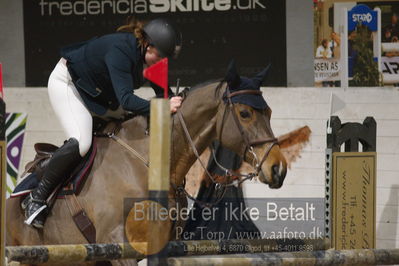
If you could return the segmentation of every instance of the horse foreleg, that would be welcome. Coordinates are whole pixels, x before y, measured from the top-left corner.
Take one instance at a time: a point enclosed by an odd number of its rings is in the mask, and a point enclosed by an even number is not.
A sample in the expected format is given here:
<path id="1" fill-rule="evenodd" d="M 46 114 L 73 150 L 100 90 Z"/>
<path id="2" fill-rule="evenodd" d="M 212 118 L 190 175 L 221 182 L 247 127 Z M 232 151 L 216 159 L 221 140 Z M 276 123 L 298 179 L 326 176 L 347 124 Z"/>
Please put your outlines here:
<path id="1" fill-rule="evenodd" d="M 6 246 L 27 245 L 35 245 L 39 244 L 42 236 L 39 231 L 29 226 L 24 223 L 25 218 L 20 206 L 20 198 L 11 198 L 6 201 Z"/>

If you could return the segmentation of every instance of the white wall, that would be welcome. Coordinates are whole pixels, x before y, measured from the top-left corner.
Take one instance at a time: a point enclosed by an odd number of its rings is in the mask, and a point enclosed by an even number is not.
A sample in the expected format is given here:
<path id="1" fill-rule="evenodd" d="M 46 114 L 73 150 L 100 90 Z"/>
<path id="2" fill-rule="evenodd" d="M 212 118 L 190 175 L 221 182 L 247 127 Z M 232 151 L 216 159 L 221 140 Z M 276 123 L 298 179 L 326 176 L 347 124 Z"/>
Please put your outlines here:
<path id="1" fill-rule="evenodd" d="M 283 187 L 278 190 L 271 190 L 264 185 L 251 182 L 244 187 L 247 197 L 324 197 L 324 172 L 326 140 L 325 129 L 326 122 L 329 116 L 329 108 L 330 92 L 332 91 L 346 104 L 345 108 L 335 114 L 340 117 L 342 122 L 362 122 L 366 116 L 373 116 L 377 122 L 377 248 L 388 248 L 399 247 L 399 141 L 399 90 L 395 88 L 352 88 L 345 90 L 338 88 L 263 88 L 264 95 L 273 112 L 272 117 L 272 127 L 276 136 L 286 133 L 301 126 L 308 125 L 312 131 L 310 143 L 306 146 L 301 158 L 296 161 L 288 173 Z M 48 142 L 60 145 L 64 139 L 60 126 L 53 114 L 48 99 L 46 89 L 42 88 L 5 88 L 5 94 L 6 108 L 7 112 L 28 112 L 27 129 L 23 150 L 22 166 L 34 157 L 33 144 L 37 142 Z M 141 89 L 139 95 L 149 97 L 152 90 Z"/>
<path id="2" fill-rule="evenodd" d="M 301 126 L 307 125 L 313 130 L 310 142 L 305 148 L 301 158 L 294 163 L 288 173 L 282 188 L 278 190 L 273 190 L 254 182 L 246 184 L 245 192 L 248 197 L 324 197 L 326 130 L 326 122 L 329 116 L 330 108 L 329 104 L 331 91 L 345 103 L 345 108 L 334 114 L 339 116 L 342 122 L 362 122 L 366 116 L 373 116 L 377 123 L 377 226 L 377 248 L 388 248 L 399 247 L 399 128 L 399 90 L 395 88 L 351 88 L 344 90 L 340 88 L 268 88 L 263 90 L 266 100 L 273 110 L 271 125 L 276 136 L 286 133 Z"/>

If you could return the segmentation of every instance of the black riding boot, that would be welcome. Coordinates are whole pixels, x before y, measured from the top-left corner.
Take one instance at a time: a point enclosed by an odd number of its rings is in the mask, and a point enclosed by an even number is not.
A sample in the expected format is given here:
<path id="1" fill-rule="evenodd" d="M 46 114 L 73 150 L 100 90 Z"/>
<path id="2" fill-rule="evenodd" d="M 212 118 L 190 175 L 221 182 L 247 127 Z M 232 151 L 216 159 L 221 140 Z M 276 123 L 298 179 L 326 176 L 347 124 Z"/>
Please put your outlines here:
<path id="1" fill-rule="evenodd" d="M 31 192 L 21 205 L 25 208 L 25 223 L 33 226 L 37 228 L 43 228 L 44 223 L 47 215 L 45 210 L 47 206 L 46 201 L 50 195 L 58 185 L 62 184 L 71 174 L 74 169 L 82 159 L 79 152 L 79 143 L 75 138 L 71 138 L 63 144 L 59 149 L 55 151 L 44 172 L 43 177 L 38 186 L 35 190 Z"/>

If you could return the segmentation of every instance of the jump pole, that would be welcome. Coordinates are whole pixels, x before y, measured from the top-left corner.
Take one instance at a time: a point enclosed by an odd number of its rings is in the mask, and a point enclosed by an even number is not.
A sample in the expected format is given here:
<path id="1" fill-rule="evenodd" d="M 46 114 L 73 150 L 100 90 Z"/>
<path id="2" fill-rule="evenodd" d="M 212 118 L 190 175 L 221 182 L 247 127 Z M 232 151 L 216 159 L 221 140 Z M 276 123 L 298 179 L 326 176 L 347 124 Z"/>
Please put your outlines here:
<path id="1" fill-rule="evenodd" d="M 5 104 L 3 100 L 2 74 L 2 66 L 0 62 L 0 123 L 0 176 L 0 183 L 1 188 L 0 195 L 0 251 L 0 265 L 5 265 L 5 212 L 6 190 L 6 151 L 5 128 Z"/>
<path id="2" fill-rule="evenodd" d="M 390 265 L 399 263 L 399 249 L 380 249 L 326 250 L 295 252 L 250 253 L 214 255 L 197 254 L 196 256 L 179 254 L 174 254 L 172 249 L 181 245 L 183 243 L 177 242 L 175 243 L 170 243 L 170 255 L 179 256 L 167 258 L 166 262 L 160 265 L 237 265 L 241 266 L 248 265 L 264 265 L 267 263 L 274 265 L 377 265 Z M 144 258 L 145 256 L 124 244 L 98 244 L 64 245 L 34 246 L 27 246 L 7 247 L 7 253 L 10 260 L 28 264 L 51 263 L 73 263 L 122 259 L 134 259 Z M 190 244 L 196 245 L 194 242 Z"/>
<path id="3" fill-rule="evenodd" d="M 215 240 L 172 241 L 167 244 L 166 253 L 167 257 L 176 257 L 222 255 L 242 253 L 259 253 L 289 251 L 297 251 L 306 249 L 311 250 L 325 250 L 330 248 L 330 239 L 293 239 L 289 240 L 277 239 L 234 239 L 221 241 Z M 101 261 L 113 259 L 142 259 L 146 256 L 132 248 L 127 243 L 111 244 L 89 244 L 67 245 L 19 246 L 10 246 L 6 247 L 6 254 L 9 261 L 15 261 L 28 264 L 51 263 L 55 262 L 62 263 L 75 263 L 89 261 Z M 139 243 L 135 242 L 135 247 L 141 246 L 145 248 L 149 243 Z"/>
<path id="4" fill-rule="evenodd" d="M 151 104 L 150 133 L 150 150 L 149 154 L 150 158 L 149 169 L 149 181 L 148 185 L 149 195 L 150 202 L 156 202 L 159 207 L 162 208 L 168 209 L 169 178 L 170 168 L 170 140 L 171 136 L 170 119 L 170 105 L 168 99 L 152 99 Z M 155 251 L 160 251 L 163 249 L 169 238 L 169 234 L 170 228 L 165 227 L 165 221 L 160 220 L 160 217 L 156 217 L 155 221 L 149 222 L 148 235 L 148 248 L 149 254 L 148 261 L 148 265 L 159 265 L 163 258 L 167 258 L 163 252 L 152 255 Z M 164 241 L 160 241 L 161 237 Z"/>
<path id="5" fill-rule="evenodd" d="M 202 256 L 189 257 L 169 258 L 167 265 L 180 266 L 195 266 L 220 265 L 239 266 L 262 265 L 281 265 L 285 266 L 292 265 L 321 266 L 332 265 L 394 265 L 399 263 L 399 249 L 366 249 L 344 250 L 331 250 L 322 251 L 302 252 L 263 253 L 251 254 L 242 254 L 219 256 Z"/>
<path id="6" fill-rule="evenodd" d="M 148 68 L 144 72 L 144 76 L 148 79 L 164 89 L 164 98 L 151 99 L 150 120 L 149 171 L 148 190 L 149 201 L 156 204 L 157 208 L 163 210 L 168 210 L 168 198 L 170 183 L 170 161 L 171 121 L 170 105 L 168 97 L 168 59 L 166 58 Z M 167 216 L 165 221 L 156 215 L 155 220 L 148 221 L 148 235 L 147 239 L 148 243 L 147 249 L 148 261 L 148 265 L 160 265 L 165 264 L 167 255 L 164 248 L 167 244 L 169 239 L 169 234 L 171 225 Z M 149 211 L 154 211 L 154 208 L 149 208 Z"/>

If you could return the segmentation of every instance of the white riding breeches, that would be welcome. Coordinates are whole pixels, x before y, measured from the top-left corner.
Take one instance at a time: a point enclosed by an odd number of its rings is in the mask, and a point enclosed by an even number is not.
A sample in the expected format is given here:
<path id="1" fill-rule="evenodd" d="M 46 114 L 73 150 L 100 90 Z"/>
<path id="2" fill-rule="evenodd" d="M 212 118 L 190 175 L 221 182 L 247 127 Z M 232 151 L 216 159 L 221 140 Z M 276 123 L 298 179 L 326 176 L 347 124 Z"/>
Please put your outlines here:
<path id="1" fill-rule="evenodd" d="M 75 138 L 79 143 L 79 152 L 82 157 L 87 154 L 91 146 L 92 140 L 92 133 L 93 121 L 91 113 L 86 106 L 73 83 L 68 71 L 66 64 L 66 60 L 62 58 L 58 63 L 50 75 L 48 83 L 48 90 L 50 101 L 56 115 L 62 126 L 67 138 Z"/>

